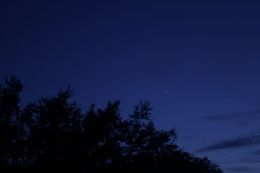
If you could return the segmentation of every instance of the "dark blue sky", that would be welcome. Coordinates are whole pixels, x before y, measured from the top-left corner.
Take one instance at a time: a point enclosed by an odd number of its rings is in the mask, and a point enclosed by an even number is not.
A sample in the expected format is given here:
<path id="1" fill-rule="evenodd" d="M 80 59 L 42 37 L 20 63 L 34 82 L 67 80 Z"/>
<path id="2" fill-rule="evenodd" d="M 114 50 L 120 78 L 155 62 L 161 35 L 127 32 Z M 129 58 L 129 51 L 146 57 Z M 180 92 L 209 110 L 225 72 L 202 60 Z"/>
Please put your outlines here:
<path id="1" fill-rule="evenodd" d="M 13 75 L 21 79 L 25 86 L 23 96 L 24 102 L 36 100 L 40 97 L 54 95 L 58 89 L 70 86 L 75 89 L 75 98 L 83 108 L 94 102 L 102 106 L 109 100 L 121 99 L 122 105 L 122 112 L 129 112 L 132 107 L 141 100 L 150 100 L 154 108 L 154 118 L 159 128 L 168 128 L 175 126 L 179 135 L 178 143 L 182 148 L 199 156 L 206 156 L 221 166 L 227 173 L 240 172 L 255 173 L 260 171 L 260 79 L 260 1 L 220 1 L 164 1 L 160 0 L 138 1 L 86 1 L 29 0 L 19 1 L 9 1 L 1 2 L 0 53 L 0 80 Z"/>

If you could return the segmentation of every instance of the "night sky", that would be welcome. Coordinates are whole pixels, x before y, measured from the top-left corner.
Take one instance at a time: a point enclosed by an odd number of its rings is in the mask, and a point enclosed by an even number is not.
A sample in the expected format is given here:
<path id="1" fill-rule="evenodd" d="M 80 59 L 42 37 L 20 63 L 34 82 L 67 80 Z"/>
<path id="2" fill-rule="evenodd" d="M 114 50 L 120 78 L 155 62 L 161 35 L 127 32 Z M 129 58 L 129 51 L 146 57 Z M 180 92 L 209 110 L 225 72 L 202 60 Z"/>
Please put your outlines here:
<path id="1" fill-rule="evenodd" d="M 177 143 L 181 148 L 198 156 L 206 156 L 215 163 L 219 164 L 226 173 L 260 173 L 260 167 L 260 37 L 260 2 L 256 0 L 232 1 L 223 0 L 209 1 L 192 0 L 188 1 L 138 0 L 125 1 L 95 0 L 91 1 L 23 0 L 15 1 L 7 0 L 0 3 L 0 80 L 13 75 L 21 79 L 24 85 L 24 91 L 22 95 L 23 105 L 29 101 L 35 101 L 42 96 L 53 96 L 60 89 L 69 86 L 74 89 L 76 94 L 73 98 L 84 109 L 94 102 L 99 106 L 104 106 L 107 101 L 120 99 L 121 103 L 121 112 L 127 114 L 139 101 L 146 100 L 151 101 L 153 108 L 153 118 L 158 128 L 165 129 L 173 127 L 177 129 L 178 138 Z"/>

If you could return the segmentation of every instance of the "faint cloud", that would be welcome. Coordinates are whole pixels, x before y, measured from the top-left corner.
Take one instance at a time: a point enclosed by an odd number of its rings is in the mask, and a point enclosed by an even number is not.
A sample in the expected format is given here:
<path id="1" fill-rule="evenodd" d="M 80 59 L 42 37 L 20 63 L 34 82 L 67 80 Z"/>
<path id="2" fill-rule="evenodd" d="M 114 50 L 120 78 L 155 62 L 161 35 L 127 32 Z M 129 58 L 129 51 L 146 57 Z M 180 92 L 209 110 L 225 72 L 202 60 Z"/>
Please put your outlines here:
<path id="1" fill-rule="evenodd" d="M 255 109 L 257 110 L 249 110 L 237 112 L 232 112 L 224 114 L 216 115 L 207 116 L 206 119 L 216 121 L 227 121 L 243 118 L 252 118 L 259 117 L 260 119 L 260 109 Z"/>
<path id="2" fill-rule="evenodd" d="M 258 151 L 257 149 L 254 153 L 253 151 L 253 155 L 260 155 L 260 149 Z"/>
<path id="3" fill-rule="evenodd" d="M 248 163 L 258 163 L 256 164 L 260 163 L 260 158 L 259 158 L 255 156 L 252 157 L 252 156 L 244 158 L 240 161 L 243 161 L 243 163 L 247 162 Z"/>
<path id="4" fill-rule="evenodd" d="M 229 170 L 231 172 L 236 172 L 234 173 L 240 172 L 245 173 L 251 171 L 249 172 L 256 170 L 254 168 L 241 166 L 239 166 L 235 167 L 227 168 L 227 170 Z"/>
<path id="5" fill-rule="evenodd" d="M 258 131 L 254 131 L 247 135 L 233 139 L 227 140 L 222 141 L 208 146 L 198 150 L 197 152 L 204 152 L 217 150 L 230 149 L 238 148 L 243 147 L 251 146 L 260 144 L 260 132 Z"/>
<path id="6" fill-rule="evenodd" d="M 237 112 L 232 112 L 224 114 L 216 115 L 206 116 L 205 119 L 207 120 L 220 122 L 225 123 L 234 123 L 244 124 L 250 121 L 254 121 L 259 119 L 260 121 L 260 109 L 255 109 L 257 110 L 249 110 Z"/>

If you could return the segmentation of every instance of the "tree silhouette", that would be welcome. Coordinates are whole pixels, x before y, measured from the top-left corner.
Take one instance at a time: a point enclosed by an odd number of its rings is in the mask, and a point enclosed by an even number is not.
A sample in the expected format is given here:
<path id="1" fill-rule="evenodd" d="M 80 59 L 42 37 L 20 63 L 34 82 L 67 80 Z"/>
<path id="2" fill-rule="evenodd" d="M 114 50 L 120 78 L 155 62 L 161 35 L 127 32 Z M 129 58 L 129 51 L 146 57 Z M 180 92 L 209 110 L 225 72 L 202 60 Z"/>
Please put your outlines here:
<path id="1" fill-rule="evenodd" d="M 109 102 L 105 108 L 96 108 L 95 105 L 91 105 L 86 113 L 83 113 L 79 106 L 75 102 L 71 102 L 70 99 L 73 94 L 71 89 L 62 90 L 58 92 L 57 96 L 49 98 L 43 98 L 34 103 L 30 103 L 22 109 L 19 106 L 19 95 L 23 88 L 21 82 L 17 79 L 13 77 L 5 81 L 5 85 L 0 85 L 0 172 L 51 172 L 55 171 L 64 172 L 123 172 L 146 171 L 156 171 L 202 173 L 222 173 L 221 169 L 206 158 L 198 158 L 178 148 L 175 143 L 176 137 L 176 133 L 175 129 L 165 130 L 158 130 L 150 118 L 151 112 L 151 107 L 149 102 L 140 102 L 135 108 L 132 114 L 128 118 L 123 119 L 119 112 L 120 101 L 113 102 Z"/>
<path id="2" fill-rule="evenodd" d="M 17 120 L 20 114 L 20 110 L 18 106 L 20 99 L 19 100 L 19 95 L 22 90 L 22 85 L 20 81 L 13 77 L 5 81 L 5 86 L 1 86 L 0 84 L 0 164 L 1 168 L 5 168 L 8 165 L 17 165 L 18 160 L 20 157 L 20 152 L 23 135 L 23 131 L 20 131 L 21 125 Z"/>

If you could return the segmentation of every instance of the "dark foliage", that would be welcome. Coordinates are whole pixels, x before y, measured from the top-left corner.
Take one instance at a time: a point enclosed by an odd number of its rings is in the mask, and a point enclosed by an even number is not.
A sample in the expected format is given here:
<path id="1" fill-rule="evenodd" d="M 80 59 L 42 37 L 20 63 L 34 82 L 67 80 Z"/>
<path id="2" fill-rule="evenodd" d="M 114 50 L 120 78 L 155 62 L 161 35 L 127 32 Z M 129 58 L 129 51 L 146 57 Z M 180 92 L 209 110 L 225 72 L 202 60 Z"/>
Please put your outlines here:
<path id="1" fill-rule="evenodd" d="M 119 102 L 109 102 L 104 109 L 95 108 L 95 105 L 90 106 L 87 112 L 83 113 L 77 104 L 69 101 L 73 91 L 69 89 L 61 91 L 54 98 L 42 98 L 39 102 L 29 104 L 23 109 L 19 109 L 19 95 L 22 90 L 22 85 L 20 81 L 15 78 L 11 78 L 5 81 L 5 85 L 0 87 L 0 172 L 79 172 L 118 172 L 159 171 L 191 173 L 220 173 L 222 172 L 218 166 L 212 163 L 206 158 L 197 158 L 188 153 L 181 150 L 175 145 L 176 134 L 174 129 L 170 130 L 158 130 L 150 118 L 151 108 L 149 102 L 141 102 L 135 108 L 133 113 L 126 119 L 122 119 L 119 113 Z"/>

